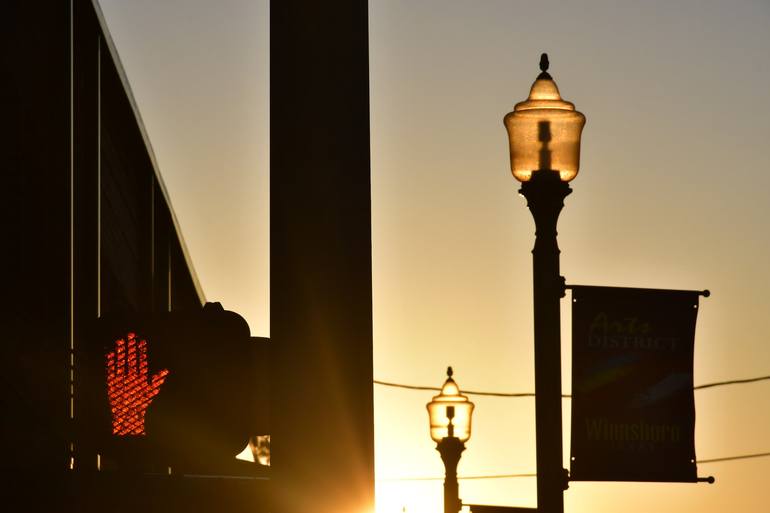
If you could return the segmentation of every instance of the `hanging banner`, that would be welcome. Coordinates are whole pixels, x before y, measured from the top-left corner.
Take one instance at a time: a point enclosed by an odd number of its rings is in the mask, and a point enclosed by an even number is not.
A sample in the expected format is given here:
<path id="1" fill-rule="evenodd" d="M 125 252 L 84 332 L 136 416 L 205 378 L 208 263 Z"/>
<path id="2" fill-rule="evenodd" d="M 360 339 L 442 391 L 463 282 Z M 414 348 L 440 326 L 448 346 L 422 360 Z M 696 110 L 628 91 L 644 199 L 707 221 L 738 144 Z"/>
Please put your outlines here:
<path id="1" fill-rule="evenodd" d="M 572 340 L 573 344 L 571 450 L 571 481 L 626 481 L 697 482 L 694 442 L 693 351 L 699 292 L 605 287 L 572 286 Z"/>

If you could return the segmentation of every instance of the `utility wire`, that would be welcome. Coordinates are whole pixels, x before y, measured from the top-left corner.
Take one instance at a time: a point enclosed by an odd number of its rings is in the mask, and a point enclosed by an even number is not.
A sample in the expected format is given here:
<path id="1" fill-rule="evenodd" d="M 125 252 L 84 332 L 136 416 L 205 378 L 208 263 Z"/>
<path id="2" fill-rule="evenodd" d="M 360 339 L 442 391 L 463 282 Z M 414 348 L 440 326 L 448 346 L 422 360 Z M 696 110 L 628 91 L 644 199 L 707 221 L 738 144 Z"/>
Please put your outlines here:
<path id="1" fill-rule="evenodd" d="M 709 383 L 692 387 L 696 390 L 703 389 L 727 385 L 739 384 L 743 384 L 756 382 L 764 380 L 770 380 L 770 375 L 766 376 L 763 376 L 752 378 L 732 380 L 719 382 Z"/>
<path id="2" fill-rule="evenodd" d="M 770 375 L 757 377 L 716 382 L 694 386 L 692 390 L 698 390 L 729 385 L 752 383 L 765 380 L 770 380 Z M 535 397 L 535 393 L 528 392 L 516 393 L 481 391 L 462 390 L 462 393 L 470 395 L 500 397 Z M 421 386 L 396 383 L 378 380 L 374 380 L 374 384 L 391 387 L 413 390 L 440 391 L 440 387 Z M 571 398 L 571 394 L 562 394 L 561 398 Z"/>
<path id="3" fill-rule="evenodd" d="M 458 476 L 457 480 L 473 480 L 490 479 L 511 478 L 532 477 L 536 477 L 537 473 L 520 473 L 518 474 L 481 475 L 469 476 Z M 377 479 L 377 481 L 391 482 L 396 481 L 443 481 L 445 477 L 408 477 L 404 478 L 389 478 Z"/>
<path id="4" fill-rule="evenodd" d="M 694 386 L 692 390 L 698 390 L 730 385 L 752 383 L 770 379 L 770 375 L 765 376 L 708 383 L 702 385 Z M 699 460 L 695 463 L 704 464 L 750 459 L 770 456 L 770 452 L 751 454 Z M 503 479 L 508 478 L 537 477 L 536 473 L 521 473 L 519 474 L 503 474 L 468 476 L 459 476 L 457 480 Z M 493 392 L 463 390 L 462 392 L 469 395 L 501 397 L 534 397 L 535 393 L 515 393 Z M 440 387 L 435 387 L 401 384 L 378 380 L 374 380 L 375 384 L 392 387 L 413 390 L 440 391 Z M 378 481 L 442 481 L 443 477 L 414 477 L 412 478 L 385 478 Z M 562 398 L 571 398 L 570 394 L 562 394 Z"/>
<path id="5" fill-rule="evenodd" d="M 738 460 L 748 459 L 753 458 L 766 457 L 770 456 L 770 452 L 763 453 L 758 453 L 745 455 L 716 458 L 711 459 L 699 460 L 695 463 L 702 464 L 713 463 L 720 462 Z"/>
<path id="6" fill-rule="evenodd" d="M 536 477 L 537 473 L 520 473 L 516 474 L 499 474 L 485 475 L 463 476 L 458 476 L 458 480 L 502 479 L 509 478 Z M 704 464 L 721 462 L 766 457 L 770 456 L 770 451 L 763 453 L 759 453 L 744 455 L 724 457 L 720 458 L 706 459 L 696 461 L 697 464 Z M 378 479 L 378 481 L 440 481 L 444 479 L 443 477 L 408 477 L 406 478 L 390 478 Z"/>
<path id="7" fill-rule="evenodd" d="M 462 390 L 462 393 L 471 395 L 505 397 L 534 397 L 535 393 L 515 393 L 493 392 L 472 391 L 468 390 Z M 375 384 L 392 387 L 414 390 L 441 391 L 441 387 L 434 387 L 402 384 L 389 382 L 378 380 L 374 380 Z M 571 397 L 568 395 L 563 395 L 563 397 Z"/>

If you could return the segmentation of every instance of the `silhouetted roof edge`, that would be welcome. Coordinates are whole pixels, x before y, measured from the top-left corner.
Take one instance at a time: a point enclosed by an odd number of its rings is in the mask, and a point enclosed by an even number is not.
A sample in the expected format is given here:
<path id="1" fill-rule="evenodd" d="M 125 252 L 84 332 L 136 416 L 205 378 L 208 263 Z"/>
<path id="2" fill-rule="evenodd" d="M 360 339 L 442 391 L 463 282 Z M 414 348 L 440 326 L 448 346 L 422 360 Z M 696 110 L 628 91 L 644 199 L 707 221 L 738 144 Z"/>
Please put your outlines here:
<path id="1" fill-rule="evenodd" d="M 202 305 L 206 303 L 205 295 L 200 284 L 182 233 L 181 227 L 176 216 L 167 190 L 159 169 L 152 145 L 150 141 L 137 104 L 134 97 L 126 74 L 110 33 L 102 11 L 97 0 L 92 0 L 92 4 L 102 32 L 135 117 L 137 125 L 139 129 L 150 159 L 152 167 L 169 210 L 170 214 L 181 249 L 199 299 Z"/>

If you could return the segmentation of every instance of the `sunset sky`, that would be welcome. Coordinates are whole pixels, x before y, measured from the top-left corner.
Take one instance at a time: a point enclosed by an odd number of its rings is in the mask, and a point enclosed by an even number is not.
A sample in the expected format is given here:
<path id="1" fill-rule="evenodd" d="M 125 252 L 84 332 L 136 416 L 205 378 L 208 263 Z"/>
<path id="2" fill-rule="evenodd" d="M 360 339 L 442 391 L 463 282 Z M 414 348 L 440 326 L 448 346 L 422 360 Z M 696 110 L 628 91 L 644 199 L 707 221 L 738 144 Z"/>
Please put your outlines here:
<path id="1" fill-rule="evenodd" d="M 695 344 L 695 384 L 770 374 L 770 164 L 770 4 L 767 0 L 565 1 L 370 0 L 370 59 L 375 379 L 439 387 L 450 364 L 461 389 L 515 392 L 534 391 L 531 259 L 535 227 L 510 171 L 503 116 L 526 97 L 537 72 L 540 52 L 549 52 L 552 73 L 564 97 L 585 114 L 581 166 L 559 223 L 562 272 L 568 283 L 661 288 L 711 289 L 712 297 L 701 300 Z M 267 0 L 100 0 L 206 297 L 244 315 L 254 335 L 269 336 L 269 76 L 269 25 Z M 650 512 L 766 512 L 770 504 L 770 457 L 699 465 L 699 476 L 715 475 L 717 484 L 572 483 L 564 497 L 568 513 Z M 441 508 L 441 480 L 400 480 L 443 476 L 443 465 L 429 437 L 425 405 L 434 394 L 375 386 L 377 513 L 437 513 Z M 699 460 L 770 451 L 770 381 L 696 391 L 696 450 Z M 534 399 L 475 397 L 473 434 L 458 468 L 461 477 L 535 472 Z M 535 478 L 461 480 L 460 493 L 465 503 L 535 507 Z M 570 298 L 562 302 L 564 393 L 570 393 Z M 569 453 L 569 400 L 564 401 L 565 467 Z"/>

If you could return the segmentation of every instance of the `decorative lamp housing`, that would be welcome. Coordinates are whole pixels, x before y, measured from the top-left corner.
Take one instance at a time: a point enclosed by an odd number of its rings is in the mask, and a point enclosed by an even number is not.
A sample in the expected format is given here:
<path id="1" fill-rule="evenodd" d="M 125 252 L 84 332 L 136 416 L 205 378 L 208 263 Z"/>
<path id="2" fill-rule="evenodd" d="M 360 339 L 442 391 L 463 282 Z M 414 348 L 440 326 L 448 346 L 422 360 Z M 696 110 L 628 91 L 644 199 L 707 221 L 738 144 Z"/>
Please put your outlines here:
<path id="1" fill-rule="evenodd" d="M 504 123 L 509 136 L 511 169 L 515 178 L 522 182 L 529 181 L 534 173 L 543 170 L 558 171 L 561 181 L 568 182 L 578 174 L 579 166 L 581 133 L 586 120 L 583 114 L 575 110 L 575 105 L 562 99 L 557 86 L 547 71 L 549 65 L 547 54 L 541 56 L 540 66 L 541 72 L 532 86 L 528 99 L 515 105 L 514 110 L 505 116 Z"/>
<path id="2" fill-rule="evenodd" d="M 430 434 L 432 439 L 438 443 L 446 437 L 456 437 L 463 443 L 471 437 L 471 417 L 474 405 L 466 396 L 461 394 L 458 386 L 452 378 L 453 372 L 450 366 L 447 371 L 447 378 L 439 394 L 433 397 L 432 401 L 427 406 L 430 423 Z"/>

